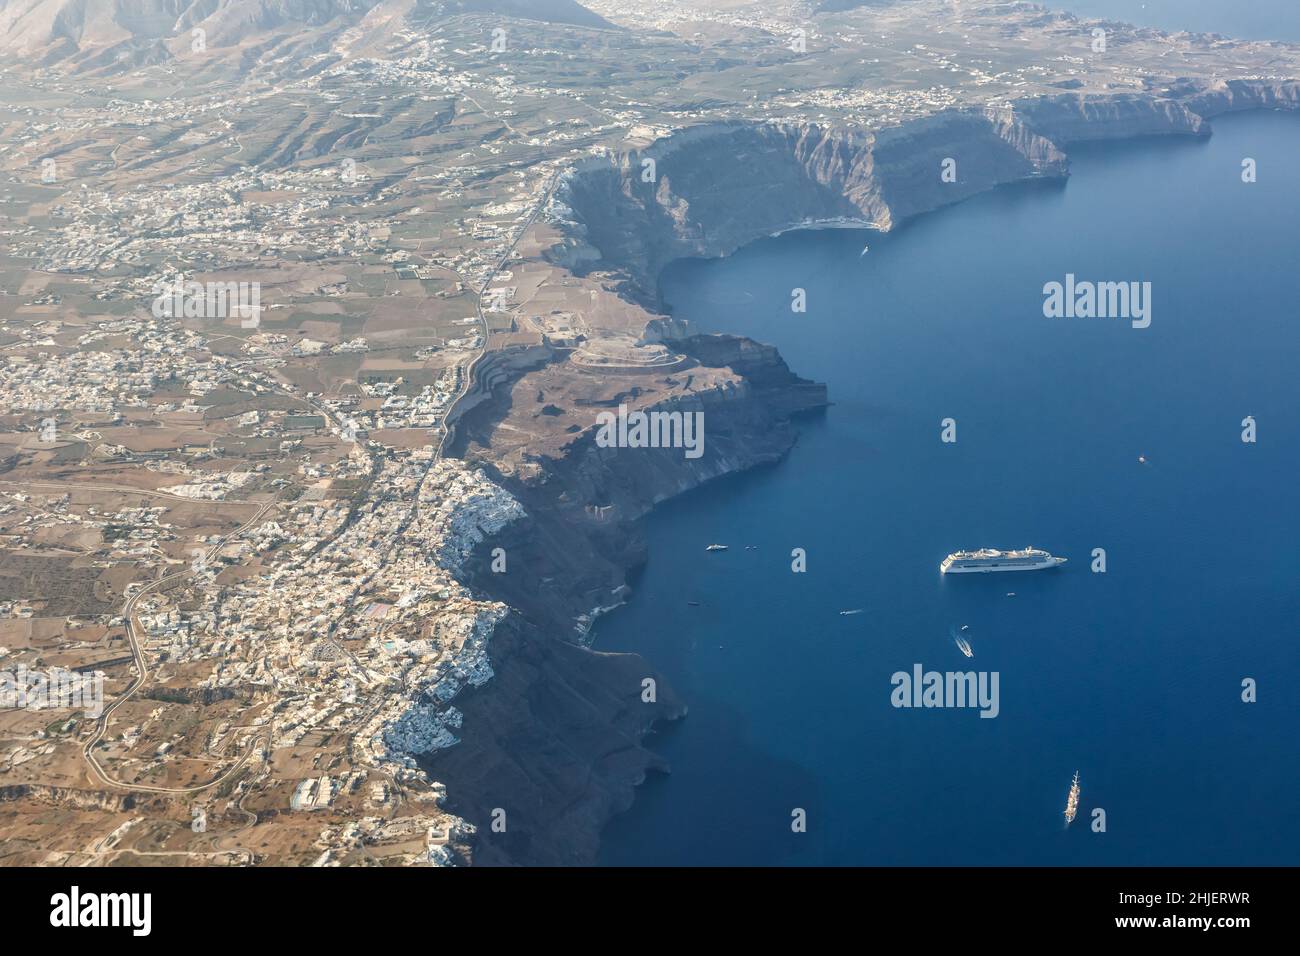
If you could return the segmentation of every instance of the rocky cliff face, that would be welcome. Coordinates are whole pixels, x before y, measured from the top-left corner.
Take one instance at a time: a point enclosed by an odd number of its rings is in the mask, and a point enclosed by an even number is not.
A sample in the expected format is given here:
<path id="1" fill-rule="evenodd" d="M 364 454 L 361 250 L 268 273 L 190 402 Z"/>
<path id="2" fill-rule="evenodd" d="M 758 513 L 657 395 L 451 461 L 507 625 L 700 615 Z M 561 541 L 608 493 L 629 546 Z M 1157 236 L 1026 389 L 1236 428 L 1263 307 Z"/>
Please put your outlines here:
<path id="1" fill-rule="evenodd" d="M 1014 104 L 1016 113 L 1028 127 L 1060 146 L 1089 141 L 1126 139 L 1150 135 L 1182 134 L 1204 136 L 1209 134 L 1209 126 L 1200 115 L 1183 102 L 1165 97 L 1134 94 L 1103 96 L 1068 94 L 1019 101 Z"/>
<path id="2" fill-rule="evenodd" d="M 33 798 L 53 806 L 95 809 L 117 812 L 132 809 L 136 804 L 136 794 L 87 790 L 32 783 L 0 786 L 0 803 L 28 798 Z"/>
<path id="3" fill-rule="evenodd" d="M 1188 107 L 1199 115 L 1207 118 L 1226 113 L 1259 108 L 1272 109 L 1300 109 L 1300 81 L 1248 80 L 1220 81 L 1205 88 L 1186 87 L 1180 90 Z"/>
<path id="4" fill-rule="evenodd" d="M 650 770 L 667 770 L 663 760 L 640 744 L 656 721 L 678 718 L 686 709 L 638 655 L 597 653 L 550 636 L 513 614 L 496 627 L 489 650 L 496 676 L 484 687 L 462 695 L 456 702 L 465 716 L 461 743 L 423 761 L 431 775 L 448 783 L 446 807 L 477 826 L 471 862 L 480 865 L 538 864 L 542 865 L 589 864 L 595 860 L 601 828 L 610 817 L 630 807 L 635 788 Z M 645 682 L 654 680 L 652 701 Z"/>
<path id="5" fill-rule="evenodd" d="M 728 369 L 735 377 L 682 393 L 675 390 L 653 408 L 706 414 L 707 453 L 695 460 L 674 449 L 600 448 L 592 427 L 576 427 L 559 446 L 507 462 L 491 441 L 520 378 L 561 359 L 553 353 L 500 357 L 479 367 L 484 375 L 456 428 L 466 436 L 460 448 L 524 503 L 529 516 L 477 550 L 465 568 L 472 587 L 517 609 L 492 642 L 496 679 L 466 699 L 464 745 L 441 753 L 431 772 L 448 785 L 450 806 L 480 826 L 476 863 L 591 862 L 603 822 L 630 803 L 633 789 L 646 772 L 665 769 L 639 742 L 655 720 L 679 717 L 685 709 L 660 682 L 656 705 L 643 704 L 638 693 L 650 668 L 636 655 L 601 655 L 583 648 L 593 609 L 606 609 L 623 601 L 626 571 L 646 557 L 635 523 L 657 503 L 715 478 L 779 459 L 795 439 L 791 416 L 826 404 L 825 387 L 795 377 L 773 348 L 735 336 L 697 336 L 682 322 L 655 313 L 657 276 L 665 264 L 682 256 L 722 256 L 760 236 L 803 225 L 862 224 L 888 230 L 904 220 L 1006 182 L 1068 173 L 1061 144 L 1159 134 L 1208 135 L 1210 116 L 1251 107 L 1297 108 L 1298 84 L 1249 81 L 1198 87 L 1176 83 L 1148 94 L 1096 98 L 1072 93 L 1014 104 L 1014 109 L 950 112 L 874 134 L 809 125 L 709 124 L 679 132 L 644 150 L 584 163 L 567 176 L 556 201 L 561 237 L 544 256 L 580 275 L 601 269 L 605 286 L 647 307 L 642 341 L 663 343 L 687 356 L 697 369 Z M 491 569 L 491 547 L 506 549 L 512 572 L 500 575 Z M 492 832 L 490 815 L 496 806 L 508 811 L 506 833 Z M 955 160 L 955 181 L 940 176 L 947 159 Z"/>
<path id="6" fill-rule="evenodd" d="M 873 173 L 886 210 L 878 225 L 885 231 L 914 216 L 960 201 L 1003 184 L 1034 178 L 1063 178 L 1069 172 L 1066 157 L 1055 145 L 1008 110 L 947 112 L 879 132 L 872 143 Z M 941 175 L 946 159 L 953 159 L 956 180 L 948 183 Z"/>
<path id="7" fill-rule="evenodd" d="M 513 468 L 499 458 L 490 443 L 494 406 L 511 401 L 502 390 L 462 417 L 457 429 L 469 438 L 466 457 L 483 465 L 496 480 L 522 503 L 529 516 L 479 550 L 470 583 L 477 590 L 520 610 L 527 618 L 568 639 L 584 641 L 593 609 L 615 606 L 624 600 L 627 570 L 645 559 L 635 523 L 658 503 L 720 477 L 779 460 L 796 440 L 792 417 L 827 405 L 826 387 L 794 375 L 773 347 L 730 335 L 694 335 L 671 344 L 690 358 L 695 369 L 728 369 L 740 378 L 722 386 L 681 391 L 645 407 L 656 412 L 701 413 L 704 426 L 703 454 L 688 458 L 681 448 L 619 448 L 599 446 L 594 418 L 548 453 L 528 452 L 529 468 Z M 508 574 L 491 572 L 490 547 L 502 547 L 509 557 Z"/>
<path id="8" fill-rule="evenodd" d="M 513 522 L 477 547 L 461 569 L 471 590 L 517 609 L 497 626 L 487 647 L 495 675 L 491 681 L 456 698 L 464 717 L 460 743 L 423 759 L 429 775 L 447 785 L 447 808 L 479 827 L 472 854 L 475 864 L 587 864 L 594 861 L 603 823 L 631 804 L 634 789 L 649 772 L 669 769 L 640 742 L 656 721 L 679 718 L 686 709 L 644 660 L 637 655 L 597 653 L 584 646 L 594 614 L 621 603 L 627 590 L 625 573 L 646 558 L 636 522 L 658 502 L 710 480 L 780 458 L 796 439 L 790 416 L 825 406 L 826 388 L 793 375 L 773 348 L 734 336 L 693 336 L 670 343 L 689 357 L 695 370 L 724 367 L 739 376 L 738 383 L 679 394 L 654 404 L 655 411 L 702 412 L 707 436 L 703 455 L 691 460 L 678 448 L 619 449 L 598 446 L 595 425 L 577 433 L 530 468 L 502 474 L 487 447 L 471 437 L 490 432 L 500 404 L 509 405 L 508 378 L 499 376 L 457 426 L 467 437 L 468 455 L 523 504 L 528 517 Z M 505 832 L 493 829 L 493 812 L 505 810 Z M 646 678 L 654 681 L 654 701 L 644 700 Z"/>
<path id="9" fill-rule="evenodd" d="M 541 343 L 534 345 L 504 349 L 494 349 L 486 352 L 471 367 L 468 372 L 471 380 L 467 392 L 448 417 L 448 424 L 454 426 L 456 421 L 482 402 L 489 399 L 496 388 L 503 383 L 517 379 L 523 372 L 547 363 L 555 357 L 554 351 L 547 345 Z"/>
<path id="10" fill-rule="evenodd" d="M 907 219 L 1006 183 L 1041 177 L 1065 177 L 1069 164 L 1061 147 L 1074 143 L 1155 135 L 1210 135 L 1209 116 L 1252 108 L 1300 109 L 1300 82 L 1238 79 L 1207 85 L 1180 80 L 1144 93 L 1101 95 L 1070 92 L 1016 101 L 1008 108 L 948 111 L 873 133 L 807 124 L 704 124 L 675 133 L 644 149 L 583 163 L 567 177 L 556 198 L 567 236 L 548 255 L 578 274 L 607 269 L 625 277 L 627 295 L 653 307 L 657 275 L 674 258 L 724 256 L 759 237 L 799 226 L 857 224 L 888 230 Z M 949 159 L 956 177 L 940 175 Z"/>
<path id="11" fill-rule="evenodd" d="M 799 226 L 838 222 L 888 228 L 911 215 L 962 199 L 998 184 L 1032 177 L 1065 175 L 1066 165 L 1060 150 L 1005 111 L 951 111 L 875 134 L 809 124 L 706 124 L 681 131 L 644 149 L 581 165 L 565 180 L 558 198 L 566 211 L 569 239 L 553 248 L 550 257 L 581 274 L 594 268 L 615 270 L 629 277 L 633 294 L 642 302 L 652 302 L 656 278 L 667 263 L 677 258 L 723 256 L 759 237 Z M 956 181 L 942 179 L 943 161 L 956 159 Z"/>

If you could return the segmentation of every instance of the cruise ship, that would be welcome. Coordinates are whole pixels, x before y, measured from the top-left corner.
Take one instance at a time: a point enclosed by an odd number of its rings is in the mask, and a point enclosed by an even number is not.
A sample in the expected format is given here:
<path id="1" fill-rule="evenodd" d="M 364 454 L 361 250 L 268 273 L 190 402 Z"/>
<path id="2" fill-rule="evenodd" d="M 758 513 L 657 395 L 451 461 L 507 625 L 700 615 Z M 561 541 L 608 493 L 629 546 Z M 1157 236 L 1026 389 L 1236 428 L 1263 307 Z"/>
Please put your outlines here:
<path id="1" fill-rule="evenodd" d="M 988 549 L 955 552 L 947 556 L 940 565 L 940 573 L 962 573 L 1037 570 L 1056 567 L 1066 562 L 1066 558 L 1054 556 L 1043 550 L 1028 547 L 1015 551 L 1003 551 Z"/>

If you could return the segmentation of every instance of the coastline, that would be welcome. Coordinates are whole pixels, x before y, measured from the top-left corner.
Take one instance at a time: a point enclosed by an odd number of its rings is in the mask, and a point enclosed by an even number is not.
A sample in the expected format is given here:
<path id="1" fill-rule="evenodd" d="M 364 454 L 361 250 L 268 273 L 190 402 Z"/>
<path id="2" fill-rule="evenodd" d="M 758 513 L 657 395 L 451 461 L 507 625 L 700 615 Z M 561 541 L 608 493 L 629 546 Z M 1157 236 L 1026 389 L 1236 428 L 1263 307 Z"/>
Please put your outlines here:
<path id="1" fill-rule="evenodd" d="M 1031 133 L 1049 147 L 1031 162 L 1034 172 L 1018 176 L 992 175 L 989 180 L 957 198 L 924 204 L 914 197 L 889 204 L 863 203 L 863 208 L 873 208 L 884 215 L 859 218 L 848 216 L 807 217 L 790 225 L 757 231 L 751 226 L 747 232 L 736 233 L 702 230 L 708 241 L 702 241 L 687 228 L 664 244 L 686 254 L 709 258 L 723 256 L 759 238 L 808 229 L 866 229 L 886 233 L 912 219 L 1003 184 L 1043 178 L 1043 170 L 1065 177 L 1066 156 L 1055 143 Z M 1123 122 L 1124 132 L 1115 135 L 1104 119 L 1090 118 L 1088 127 L 1072 129 L 1065 139 L 1072 143 L 1139 140 L 1146 137 L 1185 134 L 1208 136 L 1211 132 L 1205 118 L 1248 109 L 1298 109 L 1300 104 L 1296 83 L 1279 84 L 1262 81 L 1250 86 L 1221 83 L 1216 91 L 1202 90 L 1197 93 L 1203 112 L 1194 114 L 1197 120 L 1169 125 L 1167 110 L 1153 110 L 1148 127 L 1135 129 Z M 782 436 L 784 446 L 749 459 L 736 458 L 711 474 L 691 476 L 693 480 L 671 482 L 668 488 L 653 489 L 638 500 L 634 495 L 619 504 L 613 530 L 605 533 L 625 537 L 622 548 L 593 550 L 622 589 L 626 587 L 626 575 L 636 564 L 636 533 L 630 526 L 654 509 L 655 505 L 716 477 L 747 470 L 757 464 L 781 459 L 798 435 L 790 424 L 798 409 L 783 414 L 769 415 L 768 426 L 778 423 L 787 430 Z M 657 249 L 642 262 L 613 260 L 628 281 L 627 297 L 637 302 L 658 301 L 657 278 L 665 265 L 684 255 L 675 255 L 660 263 L 663 250 Z M 577 440 L 564 447 L 564 455 L 548 460 L 541 466 L 547 480 L 536 483 L 539 487 L 562 475 L 571 460 L 589 455 L 590 449 Z M 534 497 L 526 506 L 534 518 L 565 520 L 565 514 L 573 515 L 572 501 L 562 506 L 557 499 L 548 501 Z M 633 768 L 624 768 L 623 783 L 632 792 L 650 770 L 668 771 L 664 762 L 643 755 Z M 579 634 L 590 642 L 590 632 L 597 618 L 624 603 L 621 598 L 614 604 L 595 602 L 586 604 L 581 613 L 588 621 Z M 676 719 L 686 712 L 684 706 L 675 701 L 642 726 L 636 739 L 637 747 L 658 721 Z M 624 802 L 630 807 L 631 798 L 602 801 L 607 815 L 599 813 L 583 822 L 596 828 L 595 839 Z M 587 222 L 563 230 L 560 245 L 593 244 Z M 515 608 L 510 596 L 493 593 L 495 582 L 481 571 L 473 577 L 475 590 L 484 591 Z M 670 328 L 665 340 L 676 343 L 682 341 L 672 330 L 679 320 L 647 310 L 647 329 L 657 322 Z M 446 775 L 440 768 L 438 778 L 447 783 L 451 802 L 457 804 L 455 772 Z M 503 481 L 518 494 L 519 478 L 496 473 L 492 480 Z M 472 456 L 491 470 L 495 469 L 487 455 Z M 652 262 L 657 264 L 651 284 L 645 280 Z M 552 626 L 562 615 L 542 614 Z M 1044 148 L 1032 138 L 1024 139 L 1034 150 Z M 471 736 L 473 725 L 467 714 L 466 737 Z M 526 862 L 527 853 L 508 862 Z M 600 503 L 583 501 L 580 508 Z M 473 807 L 465 813 L 472 819 L 475 815 Z M 727 127 L 726 134 L 735 133 L 735 127 Z M 589 857 L 573 862 L 591 862 Z M 687 339 L 706 338 L 687 335 Z"/>
<path id="2" fill-rule="evenodd" d="M 596 646 L 638 652 L 662 664 L 692 706 L 694 720 L 650 743 L 673 764 L 674 777 L 647 785 L 631 812 L 607 825 L 600 858 L 606 865 L 1101 865 L 1280 863 L 1252 827 L 1178 825 L 1203 845 L 1193 851 L 1154 824 L 1151 799 L 1188 759 L 1187 752 L 1148 754 L 1152 740 L 1114 757 L 1115 741 L 1150 730 L 1124 703 L 1147 694 L 1169 701 L 1169 723 L 1198 723 L 1211 750 L 1233 737 L 1238 706 L 1227 701 L 1210 716 L 1183 705 L 1191 687 L 1230 681 L 1289 605 L 1274 534 L 1259 533 L 1258 567 L 1243 528 L 1270 518 L 1281 460 L 1242 457 L 1235 433 L 1218 434 L 1215 416 L 1226 406 L 1289 419 L 1284 360 L 1243 363 L 1215 289 L 1257 289 L 1263 335 L 1276 351 L 1290 341 L 1272 277 L 1287 254 L 1285 223 L 1297 197 L 1285 176 L 1241 186 L 1235 166 L 1244 154 L 1273 169 L 1300 137 L 1297 115 L 1270 111 L 1217 121 L 1214 140 L 1121 141 L 1071 152 L 1077 174 L 1068 189 L 1008 189 L 898 231 L 872 267 L 856 263 L 863 237 L 815 234 L 753 244 L 733 260 L 680 262 L 664 277 L 664 295 L 683 316 L 782 344 L 792 364 L 830 383 L 844 411 L 805 428 L 788 464 L 673 503 L 646 523 L 652 561 L 624 615 L 601 622 Z M 1111 276 L 1126 268 L 1154 281 L 1166 317 L 1153 336 L 1095 323 L 1053 324 L 1038 312 L 1038 285 L 1062 263 L 1078 263 L 1080 275 Z M 999 722 L 915 718 L 890 711 L 883 688 L 888 672 L 938 658 L 951 670 L 1001 668 L 1004 700 L 1018 702 Z M 1043 827 L 1060 816 L 1052 784 L 1056 759 L 1082 765 L 1098 806 L 1123 806 L 1133 828 L 1152 834 L 1141 847 L 1085 837 L 1064 845 Z M 1035 543 L 1073 559 L 1058 576 L 949 581 L 933 573 L 940 556 L 969 542 L 999 547 Z M 1187 517 L 1176 504 L 1238 476 L 1260 486 L 1259 504 L 1232 515 Z M 1177 574 L 1147 574 L 1154 557 L 1192 538 L 1235 555 L 1232 581 L 1201 561 Z M 807 325 L 792 323 L 772 294 L 826 263 L 808 290 L 819 303 Z M 1261 611 L 1230 640 L 1216 639 L 1236 616 L 1221 599 L 1253 580 Z M 1264 803 L 1197 780 L 1193 787 L 1223 820 Z M 1171 354 L 1186 357 L 1185 380 L 1216 383 L 1210 394 L 1149 380 L 1146 371 Z M 948 411 L 981 430 L 957 450 L 940 445 L 930 423 Z M 1233 260 L 1190 238 L 1198 214 L 1244 245 Z M 786 836 L 782 808 L 809 807 L 819 826 L 807 839 Z M 806 545 L 817 575 L 791 576 L 780 549 Z M 1127 559 L 1106 578 L 1086 561 L 1094 543 Z M 1189 424 L 1175 435 L 1151 435 L 1151 408 Z M 950 635 L 968 621 L 976 660 L 959 657 Z M 1278 724 L 1271 719 L 1259 748 L 1278 767 Z M 1179 581 L 1196 582 L 1202 619 L 1181 598 Z M 945 262 L 943 289 L 926 287 L 930 260 Z M 696 554 L 709 539 L 732 544 L 731 557 Z M 941 805 L 955 793 L 970 806 L 954 822 Z M 718 805 L 736 808 L 724 825 L 704 824 Z M 1106 725 L 1075 726 L 1071 717 L 1095 711 Z M 861 605 L 876 611 L 844 621 L 834 611 Z M 1153 227 L 1110 235 L 1128 217 Z M 759 309 L 735 304 L 742 290 L 753 290 Z M 736 768 L 717 781 L 712 755 Z M 1047 390 L 1028 410 L 1013 399 Z M 1155 473 L 1136 461 L 1140 451 L 1159 466 Z M 1228 849 L 1236 835 L 1251 854 Z"/>

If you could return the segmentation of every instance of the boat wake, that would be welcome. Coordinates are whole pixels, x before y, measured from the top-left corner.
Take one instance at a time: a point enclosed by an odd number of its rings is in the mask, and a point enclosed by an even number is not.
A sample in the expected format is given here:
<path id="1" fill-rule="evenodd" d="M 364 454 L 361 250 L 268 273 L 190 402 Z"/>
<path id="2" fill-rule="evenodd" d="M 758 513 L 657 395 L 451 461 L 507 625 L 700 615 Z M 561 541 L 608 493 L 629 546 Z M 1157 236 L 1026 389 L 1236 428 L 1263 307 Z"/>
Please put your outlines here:
<path id="1" fill-rule="evenodd" d="M 966 636 L 969 632 L 969 625 L 962 625 L 959 630 L 954 624 L 950 629 L 950 635 L 953 639 L 956 645 L 966 657 L 973 658 L 973 650 Z"/>

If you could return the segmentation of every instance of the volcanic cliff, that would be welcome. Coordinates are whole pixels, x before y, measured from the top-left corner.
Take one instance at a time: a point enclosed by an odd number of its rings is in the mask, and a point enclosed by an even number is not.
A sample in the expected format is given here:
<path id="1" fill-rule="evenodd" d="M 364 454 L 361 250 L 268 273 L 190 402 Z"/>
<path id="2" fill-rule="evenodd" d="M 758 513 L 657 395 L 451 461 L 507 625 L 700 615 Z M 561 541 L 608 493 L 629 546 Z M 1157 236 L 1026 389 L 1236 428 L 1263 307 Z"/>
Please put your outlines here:
<path id="1" fill-rule="evenodd" d="M 715 478 L 779 459 L 795 440 L 794 416 L 826 405 L 825 387 L 794 376 L 773 348 L 735 336 L 701 335 L 661 312 L 656 277 L 674 258 L 722 256 L 762 236 L 800 227 L 859 225 L 888 231 L 908 219 L 1002 184 L 1068 175 L 1063 143 L 1155 135 L 1209 135 L 1209 116 L 1252 107 L 1297 108 L 1300 90 L 1295 82 L 1237 81 L 1204 86 L 1176 82 L 1146 95 L 1089 96 L 1068 92 L 996 109 L 951 111 L 874 133 L 804 124 L 715 123 L 685 129 L 642 149 L 585 161 L 567 173 L 549 212 L 559 236 L 539 257 L 550 267 L 587 277 L 641 310 L 639 342 L 663 344 L 680 355 L 684 366 L 657 376 L 575 370 L 570 351 L 539 345 L 481 361 L 473 397 L 460 411 L 453 451 L 479 464 L 523 503 L 530 516 L 478 550 L 468 570 L 471 586 L 517 609 L 490 645 L 496 679 L 464 700 L 464 743 L 438 755 L 431 772 L 448 786 L 450 806 L 480 827 L 476 863 L 587 863 L 595 859 L 600 829 L 612 814 L 626 808 L 646 772 L 668 769 L 639 742 L 656 720 L 680 717 L 686 709 L 639 656 L 598 654 L 585 647 L 593 614 L 619 604 L 626 593 L 626 572 L 646 558 L 636 524 L 655 504 Z M 707 453 L 693 461 L 676 450 L 600 448 L 590 414 L 576 421 L 575 408 L 610 407 L 626 400 L 659 410 L 705 411 L 709 422 Z M 549 414 L 556 420 L 550 441 L 512 444 L 509 435 Z M 492 816 L 507 794 L 513 808 L 505 833 L 492 832 Z M 509 555 L 511 574 L 492 570 L 494 547 Z M 657 702 L 642 700 L 643 680 L 655 679 Z M 940 176 L 945 160 L 956 161 L 953 182 Z"/>

